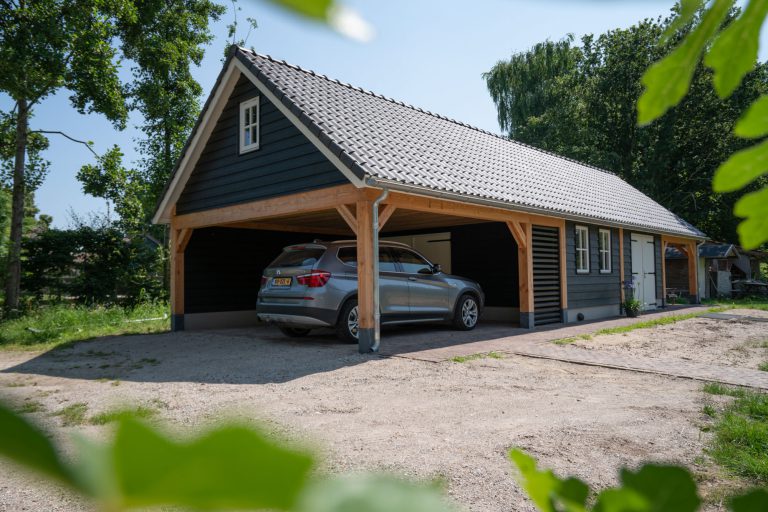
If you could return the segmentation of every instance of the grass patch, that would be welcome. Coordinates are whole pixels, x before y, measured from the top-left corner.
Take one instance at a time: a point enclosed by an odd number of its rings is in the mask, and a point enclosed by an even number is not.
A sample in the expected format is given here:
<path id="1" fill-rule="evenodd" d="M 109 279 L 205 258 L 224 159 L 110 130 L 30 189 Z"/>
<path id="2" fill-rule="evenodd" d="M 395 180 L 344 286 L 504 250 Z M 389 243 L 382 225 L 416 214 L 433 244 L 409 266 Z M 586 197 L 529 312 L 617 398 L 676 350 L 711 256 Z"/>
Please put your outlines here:
<path id="1" fill-rule="evenodd" d="M 69 405 L 51 415 L 61 417 L 62 425 L 65 426 L 75 426 L 82 425 L 85 420 L 87 409 L 87 404 L 80 402 Z"/>
<path id="2" fill-rule="evenodd" d="M 709 393 L 732 396 L 734 400 L 725 406 L 723 410 L 715 415 L 712 431 L 714 435 L 709 450 L 710 455 L 720 465 L 734 474 L 761 485 L 768 484 L 768 394 L 744 389 L 729 388 L 724 386 L 709 386 Z"/>
<path id="3" fill-rule="evenodd" d="M 579 340 L 590 340 L 594 337 L 590 334 L 582 334 L 575 336 L 562 338 L 551 340 L 552 343 L 559 345 L 567 345 Z"/>
<path id="4" fill-rule="evenodd" d="M 93 425 L 103 425 L 117 421 L 124 417 L 128 417 L 144 419 L 149 419 L 155 416 L 158 412 L 156 409 L 145 406 L 137 406 L 139 407 L 124 409 L 120 409 L 102 412 L 93 416 L 89 419 L 89 423 Z"/>
<path id="5" fill-rule="evenodd" d="M 457 356 L 451 359 L 452 362 L 459 363 L 463 363 L 474 360 L 487 358 L 494 359 L 503 359 L 503 355 L 497 352 L 490 352 L 486 353 L 479 353 L 466 356 Z"/>
<path id="6" fill-rule="evenodd" d="M 725 309 L 746 308 L 768 311 L 768 299 L 764 298 L 753 298 L 731 299 L 706 299 L 702 300 L 703 304 L 715 305 Z"/>
<path id="7" fill-rule="evenodd" d="M 594 335 L 605 335 L 627 333 L 639 329 L 643 329 L 672 324 L 700 316 L 705 313 L 701 312 L 700 312 L 677 315 L 672 315 L 639 322 L 628 325 L 601 329 L 595 332 Z"/>
<path id="8" fill-rule="evenodd" d="M 5 349 L 28 350 L 46 349 L 102 336 L 111 335 L 150 333 L 167 331 L 171 324 L 167 317 L 168 307 L 167 303 L 142 303 L 134 308 L 112 307 L 93 307 L 60 305 L 41 308 L 25 316 L 0 323 L 0 348 Z M 86 354 L 98 357 L 111 355 L 111 353 L 93 351 Z M 139 321 L 145 319 L 157 319 L 146 321 Z"/>
<path id="9" fill-rule="evenodd" d="M 741 388 L 727 386 L 719 383 L 711 382 L 705 384 L 702 389 L 706 393 L 719 396 L 723 396 L 740 397 L 744 396 L 745 390 Z"/>
<path id="10" fill-rule="evenodd" d="M 37 401 L 33 400 L 26 400 L 23 404 L 16 408 L 17 413 L 28 414 L 42 412 L 45 408 L 43 404 Z"/>
<path id="11" fill-rule="evenodd" d="M 759 370 L 768 372 L 768 361 L 766 361 L 764 362 L 759 364 L 758 367 Z"/>

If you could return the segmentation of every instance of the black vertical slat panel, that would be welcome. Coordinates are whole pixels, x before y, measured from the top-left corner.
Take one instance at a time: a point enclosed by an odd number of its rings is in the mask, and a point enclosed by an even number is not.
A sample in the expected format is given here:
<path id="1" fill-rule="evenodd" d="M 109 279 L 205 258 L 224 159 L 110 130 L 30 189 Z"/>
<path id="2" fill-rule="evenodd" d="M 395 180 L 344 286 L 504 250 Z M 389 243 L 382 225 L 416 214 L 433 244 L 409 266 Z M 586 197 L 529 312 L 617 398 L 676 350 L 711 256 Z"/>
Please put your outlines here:
<path id="1" fill-rule="evenodd" d="M 534 322 L 535 326 L 561 322 L 561 296 L 559 238 L 558 228 L 538 226 L 532 227 L 533 279 L 534 311 Z"/>

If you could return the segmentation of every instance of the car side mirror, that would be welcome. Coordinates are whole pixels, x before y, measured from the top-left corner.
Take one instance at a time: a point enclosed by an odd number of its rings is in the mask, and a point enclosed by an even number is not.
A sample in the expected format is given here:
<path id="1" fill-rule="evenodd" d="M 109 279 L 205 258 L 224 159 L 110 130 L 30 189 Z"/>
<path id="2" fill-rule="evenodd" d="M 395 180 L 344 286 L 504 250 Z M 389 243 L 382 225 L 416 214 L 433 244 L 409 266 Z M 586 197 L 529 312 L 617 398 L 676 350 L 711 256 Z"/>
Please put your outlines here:
<path id="1" fill-rule="evenodd" d="M 433 264 L 432 269 L 432 273 L 434 274 L 438 274 L 442 272 L 442 269 L 440 264 L 436 263 L 437 264 Z"/>

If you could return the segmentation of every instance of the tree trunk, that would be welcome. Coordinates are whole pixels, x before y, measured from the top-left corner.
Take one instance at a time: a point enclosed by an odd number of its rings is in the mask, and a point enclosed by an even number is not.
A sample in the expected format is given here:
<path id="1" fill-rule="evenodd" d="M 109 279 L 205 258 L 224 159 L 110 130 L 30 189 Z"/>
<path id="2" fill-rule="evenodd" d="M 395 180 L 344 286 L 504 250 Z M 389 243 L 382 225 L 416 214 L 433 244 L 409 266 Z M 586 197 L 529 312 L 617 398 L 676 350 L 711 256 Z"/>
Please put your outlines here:
<path id="1" fill-rule="evenodd" d="M 4 306 L 6 314 L 13 314 L 19 306 L 21 271 L 21 248 L 24 212 L 25 190 L 25 162 L 28 126 L 28 107 L 26 99 L 19 99 L 17 103 L 16 148 L 13 177 L 11 226 L 10 235 L 10 245 L 8 257 L 7 274 L 5 286 L 5 302 Z"/>

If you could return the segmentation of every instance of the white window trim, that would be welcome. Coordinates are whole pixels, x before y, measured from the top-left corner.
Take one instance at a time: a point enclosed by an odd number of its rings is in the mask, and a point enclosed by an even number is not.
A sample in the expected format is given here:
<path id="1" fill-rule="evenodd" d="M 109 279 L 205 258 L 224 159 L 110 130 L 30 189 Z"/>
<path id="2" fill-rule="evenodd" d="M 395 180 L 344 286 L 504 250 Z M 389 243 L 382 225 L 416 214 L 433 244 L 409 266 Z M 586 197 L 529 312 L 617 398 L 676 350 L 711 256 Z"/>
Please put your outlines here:
<path id="1" fill-rule="evenodd" d="M 239 130 L 239 154 L 242 154 L 257 150 L 259 149 L 260 137 L 260 97 L 257 96 L 249 100 L 240 103 Z M 256 107 L 255 123 L 253 118 L 249 126 L 245 126 L 245 114 L 247 110 L 254 106 Z M 245 128 L 251 127 L 251 143 L 246 145 L 245 142 Z M 253 136 L 255 130 L 256 136 Z"/>
<path id="2" fill-rule="evenodd" d="M 588 274 L 590 271 L 589 237 L 589 230 L 587 226 L 582 226 L 578 225 L 575 227 L 578 241 L 575 245 L 576 269 L 577 274 Z M 579 268 L 579 252 L 584 252 L 585 254 L 584 262 L 586 263 L 586 268 Z M 579 249 L 578 243 L 581 239 L 581 233 L 582 231 L 586 233 L 585 239 L 585 246 L 583 249 Z"/>
<path id="3" fill-rule="evenodd" d="M 598 251 L 599 257 L 600 273 L 604 274 L 608 274 L 612 272 L 612 261 L 611 263 L 612 255 L 612 235 L 610 229 L 600 229 L 598 239 Z M 600 242 L 601 242 L 603 234 L 607 235 L 607 246 L 605 249 L 601 248 Z M 607 267 L 603 269 L 603 254 L 607 252 Z"/>

